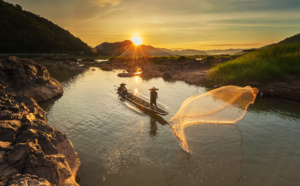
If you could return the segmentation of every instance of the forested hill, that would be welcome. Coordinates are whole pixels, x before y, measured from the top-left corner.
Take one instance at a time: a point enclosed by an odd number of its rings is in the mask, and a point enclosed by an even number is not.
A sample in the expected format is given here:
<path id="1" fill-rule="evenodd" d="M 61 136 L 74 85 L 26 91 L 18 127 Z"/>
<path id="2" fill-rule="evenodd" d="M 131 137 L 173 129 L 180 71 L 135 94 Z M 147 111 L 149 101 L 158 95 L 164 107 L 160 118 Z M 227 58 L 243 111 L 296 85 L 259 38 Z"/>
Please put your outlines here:
<path id="1" fill-rule="evenodd" d="M 69 31 L 65 30 L 57 25 L 46 19 L 27 11 L 22 10 L 22 7 L 18 5 L 13 5 L 0 0 L 0 53 L 69 53 L 91 53 L 91 48 L 87 44 L 83 42 L 78 38 L 73 36 Z"/>

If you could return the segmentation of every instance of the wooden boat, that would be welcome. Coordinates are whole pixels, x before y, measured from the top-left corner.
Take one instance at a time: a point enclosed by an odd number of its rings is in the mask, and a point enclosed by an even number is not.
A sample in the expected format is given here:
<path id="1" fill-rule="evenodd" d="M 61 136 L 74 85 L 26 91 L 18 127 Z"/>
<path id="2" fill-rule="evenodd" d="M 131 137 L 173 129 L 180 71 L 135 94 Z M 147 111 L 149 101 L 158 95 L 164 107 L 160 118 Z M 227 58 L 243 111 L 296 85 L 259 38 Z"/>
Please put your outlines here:
<path id="1" fill-rule="evenodd" d="M 164 116 L 168 114 L 169 113 L 159 108 L 153 108 L 153 110 L 150 106 L 150 103 L 145 100 L 142 99 L 136 96 L 132 93 L 127 91 L 127 92 L 118 91 L 119 96 L 126 100 L 127 100 L 135 105 L 141 109 L 141 110 L 146 111 L 160 115 Z"/>

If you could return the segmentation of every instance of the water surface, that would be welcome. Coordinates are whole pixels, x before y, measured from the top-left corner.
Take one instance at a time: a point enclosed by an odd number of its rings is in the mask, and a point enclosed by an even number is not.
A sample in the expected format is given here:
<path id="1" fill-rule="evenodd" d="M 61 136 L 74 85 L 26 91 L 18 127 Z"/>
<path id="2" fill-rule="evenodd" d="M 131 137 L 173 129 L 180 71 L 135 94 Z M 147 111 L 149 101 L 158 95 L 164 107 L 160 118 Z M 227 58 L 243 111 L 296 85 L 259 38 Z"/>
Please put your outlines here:
<path id="1" fill-rule="evenodd" d="M 47 111 L 48 124 L 65 133 L 71 140 L 81 160 L 82 165 L 78 173 L 80 177 L 80 185 L 86 186 L 99 185 L 153 185 L 157 186 L 172 185 L 176 186 L 191 185 L 299 185 L 300 181 L 299 173 L 300 169 L 300 105 L 271 99 L 257 99 L 255 104 L 250 106 L 244 119 L 233 125 L 202 124 L 190 127 L 185 130 L 187 141 L 191 151 L 191 156 L 179 147 L 179 142 L 166 123 L 177 111 L 185 99 L 193 95 L 201 94 L 207 91 L 206 88 L 188 85 L 182 82 L 166 82 L 161 78 L 146 80 L 137 77 L 127 78 L 121 78 L 117 76 L 117 72 L 107 72 L 96 69 L 91 69 L 64 82 L 64 95 L 56 100 L 41 104 Z M 169 111 L 169 115 L 161 117 L 146 114 L 129 103 L 118 98 L 114 85 L 118 85 L 122 82 L 126 83 L 129 90 L 136 91 L 141 97 L 149 98 L 149 88 L 154 86 L 159 88 L 158 95 L 158 101 L 159 105 Z"/>

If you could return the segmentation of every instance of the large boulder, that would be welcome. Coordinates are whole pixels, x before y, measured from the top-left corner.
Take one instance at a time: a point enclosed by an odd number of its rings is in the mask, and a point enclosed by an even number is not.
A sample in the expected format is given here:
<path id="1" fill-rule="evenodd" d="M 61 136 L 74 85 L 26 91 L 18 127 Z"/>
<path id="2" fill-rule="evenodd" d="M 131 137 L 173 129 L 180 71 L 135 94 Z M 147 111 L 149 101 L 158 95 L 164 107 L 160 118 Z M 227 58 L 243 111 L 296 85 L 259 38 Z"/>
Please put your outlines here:
<path id="1" fill-rule="evenodd" d="M 38 63 L 31 59 L 24 59 L 13 56 L 9 56 L 6 60 L 0 62 L 0 81 L 6 82 L 8 86 L 7 88 L 11 91 L 18 95 L 22 95 L 30 97 L 34 99 L 38 102 L 40 101 L 44 101 L 48 100 L 57 96 L 61 96 L 63 93 L 63 89 L 59 81 L 51 77 L 47 69 L 42 65 Z"/>

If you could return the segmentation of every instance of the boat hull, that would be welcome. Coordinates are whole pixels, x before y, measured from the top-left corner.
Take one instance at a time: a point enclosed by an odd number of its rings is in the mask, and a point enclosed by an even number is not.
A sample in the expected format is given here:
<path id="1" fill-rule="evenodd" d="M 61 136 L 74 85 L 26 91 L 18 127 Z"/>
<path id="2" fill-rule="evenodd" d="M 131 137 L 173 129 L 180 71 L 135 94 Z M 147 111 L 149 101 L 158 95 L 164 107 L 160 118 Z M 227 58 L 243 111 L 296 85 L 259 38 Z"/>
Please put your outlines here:
<path id="1" fill-rule="evenodd" d="M 129 92 L 124 92 L 118 91 L 119 96 L 126 100 L 127 100 L 135 105 L 142 110 L 145 111 L 153 113 L 164 116 L 168 114 L 169 113 L 159 108 L 155 109 L 157 108 L 152 109 L 149 102 L 146 101 L 140 98 Z"/>

